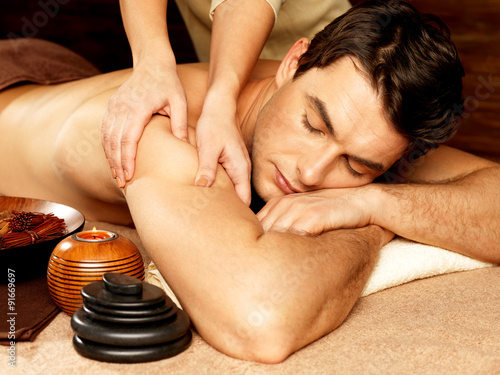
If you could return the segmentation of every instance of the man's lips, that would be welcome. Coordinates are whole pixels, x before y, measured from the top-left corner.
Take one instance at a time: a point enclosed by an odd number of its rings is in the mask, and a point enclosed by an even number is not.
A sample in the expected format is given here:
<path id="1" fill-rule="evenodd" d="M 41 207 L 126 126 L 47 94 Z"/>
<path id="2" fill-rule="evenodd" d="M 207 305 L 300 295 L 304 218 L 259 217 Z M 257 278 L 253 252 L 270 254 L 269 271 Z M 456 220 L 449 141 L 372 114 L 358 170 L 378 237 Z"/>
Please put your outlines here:
<path id="1" fill-rule="evenodd" d="M 280 172 L 278 168 L 276 166 L 275 168 L 275 179 L 277 184 L 282 191 L 286 194 L 291 194 L 296 193 L 299 191 L 295 189 L 294 189 L 286 179 Z"/>

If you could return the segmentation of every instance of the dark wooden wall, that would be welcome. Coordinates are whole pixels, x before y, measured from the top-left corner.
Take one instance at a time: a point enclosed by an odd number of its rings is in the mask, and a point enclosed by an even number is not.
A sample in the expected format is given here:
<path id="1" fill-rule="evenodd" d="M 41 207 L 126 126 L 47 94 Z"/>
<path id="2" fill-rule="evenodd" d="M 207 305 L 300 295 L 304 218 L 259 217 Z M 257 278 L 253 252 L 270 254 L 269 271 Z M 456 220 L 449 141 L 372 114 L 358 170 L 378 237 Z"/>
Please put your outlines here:
<path id="1" fill-rule="evenodd" d="M 452 38 L 457 47 L 466 75 L 463 81 L 464 85 L 465 110 L 461 118 L 462 124 L 458 133 L 449 144 L 479 155 L 500 161 L 500 0 L 413 0 L 409 2 L 421 12 L 436 14 L 447 24 L 451 31 Z M 364 1 L 354 0 L 351 3 L 359 3 Z"/>
<path id="2" fill-rule="evenodd" d="M 53 41 L 65 46 L 85 57 L 104 72 L 131 67 L 132 63 L 131 54 L 121 18 L 118 0 L 0 0 L 0 38 L 4 39 L 14 36 L 36 37 Z M 170 38 L 179 63 L 197 61 L 189 36 L 174 1 L 169 1 L 167 12 Z"/>
<path id="3" fill-rule="evenodd" d="M 450 144 L 468 151 L 500 161 L 500 0 L 413 0 L 408 1 L 422 12 L 434 13 L 442 18 L 450 28 L 461 57 L 466 73 L 464 84 L 465 110 L 460 131 Z M 70 48 L 88 59 L 104 72 L 132 66 L 130 52 L 120 17 L 118 0 L 3 0 L 0 4 L 0 38 L 7 38 L 14 35 L 39 37 L 57 42 Z M 173 0 L 169 1 L 168 16 L 169 32 L 178 63 L 197 61 L 189 37 Z M 52 4 L 52 7 L 44 7 L 40 4 Z M 352 0 L 353 4 L 364 0 Z"/>

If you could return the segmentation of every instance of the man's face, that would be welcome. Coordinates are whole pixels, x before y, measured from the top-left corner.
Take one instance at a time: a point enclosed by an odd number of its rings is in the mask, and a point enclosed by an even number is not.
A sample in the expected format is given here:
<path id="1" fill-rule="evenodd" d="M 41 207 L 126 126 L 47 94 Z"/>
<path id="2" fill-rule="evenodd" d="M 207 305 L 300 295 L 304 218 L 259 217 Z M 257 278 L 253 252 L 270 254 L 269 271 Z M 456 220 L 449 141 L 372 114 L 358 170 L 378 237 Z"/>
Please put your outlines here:
<path id="1" fill-rule="evenodd" d="M 355 65 L 356 58 L 344 57 L 325 69 L 312 69 L 294 81 L 288 78 L 264 106 L 257 119 L 252 147 L 253 183 L 258 194 L 267 202 L 270 198 L 298 192 L 303 192 L 327 188 L 343 188 L 360 186 L 369 183 L 382 174 L 401 157 L 408 142 L 404 137 L 395 130 L 383 115 L 381 102 L 375 90 Z"/>

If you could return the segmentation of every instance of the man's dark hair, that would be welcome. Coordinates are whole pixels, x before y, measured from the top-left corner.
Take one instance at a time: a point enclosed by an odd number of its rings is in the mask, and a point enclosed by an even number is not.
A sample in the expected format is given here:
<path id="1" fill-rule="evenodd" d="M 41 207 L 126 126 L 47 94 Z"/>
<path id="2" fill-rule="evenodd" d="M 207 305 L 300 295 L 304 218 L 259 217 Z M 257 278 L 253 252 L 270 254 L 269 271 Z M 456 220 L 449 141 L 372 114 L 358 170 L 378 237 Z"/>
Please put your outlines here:
<path id="1" fill-rule="evenodd" d="M 448 27 L 437 17 L 433 15 L 421 14 L 412 6 L 403 1 L 368 1 L 352 8 L 343 15 L 337 18 L 314 37 L 308 49 L 301 57 L 294 79 L 299 77 L 310 69 L 327 67 L 340 58 L 346 56 L 355 56 L 361 63 L 365 72 L 381 98 L 387 118 L 399 132 L 407 137 L 410 142 L 405 155 L 413 154 L 413 159 L 449 140 L 457 130 L 456 116 L 462 114 L 462 79 L 464 71 L 455 46 L 451 40 Z"/>

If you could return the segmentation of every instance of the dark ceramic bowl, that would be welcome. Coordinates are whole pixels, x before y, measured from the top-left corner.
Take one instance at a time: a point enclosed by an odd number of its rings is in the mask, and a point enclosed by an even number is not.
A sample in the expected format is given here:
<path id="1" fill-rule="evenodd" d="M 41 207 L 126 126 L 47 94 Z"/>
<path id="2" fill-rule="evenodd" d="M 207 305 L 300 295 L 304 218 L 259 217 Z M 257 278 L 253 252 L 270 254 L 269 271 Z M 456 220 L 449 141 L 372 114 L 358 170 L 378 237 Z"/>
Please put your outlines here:
<path id="1" fill-rule="evenodd" d="M 0 282 L 5 283 L 8 281 L 8 276 L 9 270 L 13 270 L 16 282 L 30 279 L 46 275 L 48 262 L 51 254 L 56 245 L 64 238 L 83 229 L 85 221 L 84 215 L 80 211 L 68 206 L 54 202 L 30 198 L 16 197 L 0 196 L 0 211 L 22 211 L 39 212 L 47 214 L 52 213 L 59 218 L 64 219 L 67 229 L 66 233 L 61 237 L 25 246 L 15 247 L 0 250 Z"/>

